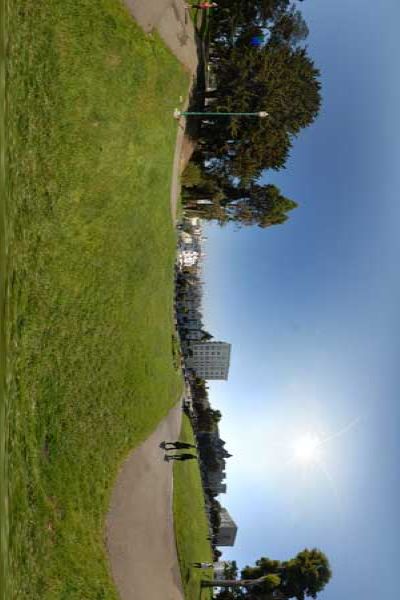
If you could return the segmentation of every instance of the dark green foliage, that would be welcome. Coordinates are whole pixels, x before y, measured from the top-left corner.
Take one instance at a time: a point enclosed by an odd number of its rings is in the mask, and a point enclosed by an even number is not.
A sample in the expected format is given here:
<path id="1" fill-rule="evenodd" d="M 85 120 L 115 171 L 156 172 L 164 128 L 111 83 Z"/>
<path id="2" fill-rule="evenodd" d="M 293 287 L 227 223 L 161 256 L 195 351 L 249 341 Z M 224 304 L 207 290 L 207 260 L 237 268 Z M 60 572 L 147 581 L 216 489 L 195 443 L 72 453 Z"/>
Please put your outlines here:
<path id="1" fill-rule="evenodd" d="M 322 590 L 331 578 L 331 572 L 328 559 L 324 553 L 317 549 L 308 550 L 304 549 L 291 560 L 282 562 L 269 559 L 264 557 L 258 560 L 255 567 L 246 567 L 241 574 L 243 579 L 256 579 L 269 575 L 273 575 L 277 577 L 274 587 L 279 593 L 279 597 L 284 598 L 296 598 L 296 600 L 303 600 L 307 597 L 316 598 L 318 593 Z M 273 580 L 268 580 L 268 588 L 271 584 Z"/>
<path id="2" fill-rule="evenodd" d="M 291 560 L 282 562 L 263 557 L 256 561 L 255 567 L 245 567 L 241 572 L 242 579 L 235 581 L 228 581 L 224 583 L 220 581 L 207 582 L 206 585 L 225 586 L 233 590 L 238 589 L 239 593 L 233 592 L 231 596 L 227 594 L 218 600 L 235 600 L 241 598 L 245 600 L 287 600 L 292 599 L 303 600 L 307 597 L 316 598 L 319 592 L 323 590 L 330 579 L 332 575 L 328 559 L 324 553 L 317 549 L 304 549 Z"/>
<path id="3" fill-rule="evenodd" d="M 231 579 L 236 577 L 238 572 L 238 569 L 236 561 L 232 561 L 230 565 L 226 566 L 225 565 L 224 573 L 225 577 Z"/>
<path id="4" fill-rule="evenodd" d="M 233 43 L 236 38 L 244 31 L 254 25 L 264 29 L 270 27 L 276 18 L 290 7 L 290 0 L 254 0 L 251 2 L 244 2 L 241 0 L 221 0 L 219 3 L 220 10 L 216 11 L 211 22 L 211 29 L 212 35 L 219 43 Z"/>
<path id="5" fill-rule="evenodd" d="M 189 167 L 183 178 L 185 205 L 192 213 L 206 219 L 216 220 L 222 225 L 232 221 L 245 225 L 257 225 L 263 228 L 286 222 L 287 213 L 298 205 L 280 193 L 279 189 L 272 185 L 261 186 L 257 183 L 267 169 L 284 169 L 295 137 L 317 117 L 321 102 L 319 72 L 301 44 L 308 37 L 308 28 L 296 4 L 287 0 L 256 0 L 249 2 L 222 0 L 211 21 L 210 30 L 211 41 L 208 58 L 212 74 L 213 87 L 205 91 L 205 113 L 269 112 L 267 118 L 252 116 L 215 116 L 211 114 L 201 121 L 198 148 L 193 157 L 194 166 Z M 264 38 L 260 45 L 253 46 L 253 37 Z"/>
<path id="6" fill-rule="evenodd" d="M 202 170 L 200 166 L 194 162 L 190 162 L 187 166 L 182 176 L 182 183 L 184 187 L 189 188 L 195 187 L 200 185 L 202 181 Z"/>
<path id="7" fill-rule="evenodd" d="M 280 588 L 285 597 L 299 600 L 303 600 L 307 595 L 315 599 L 318 593 L 322 590 L 329 581 L 332 575 L 328 559 L 325 554 L 317 549 L 309 550 L 305 549 L 292 560 L 283 563 L 283 571 L 281 575 L 282 582 Z"/>
<path id="8" fill-rule="evenodd" d="M 286 44 L 294 47 L 307 38 L 309 32 L 308 27 L 300 11 L 295 8 L 295 5 L 292 5 L 289 10 L 278 15 L 270 30 L 270 40 L 276 44 Z"/>
<path id="9" fill-rule="evenodd" d="M 270 184 L 264 185 L 252 184 L 247 187 L 241 187 L 217 182 L 216 178 L 208 177 L 203 180 L 202 187 L 195 187 L 188 192 L 189 198 L 186 199 L 186 207 L 190 212 L 208 220 L 217 220 L 221 224 L 232 222 L 242 225 L 257 225 L 263 228 L 283 223 L 288 219 L 287 213 L 297 207 L 296 202 L 284 197 L 276 186 Z M 209 204 L 198 204 L 198 198 L 203 199 L 209 197 Z"/>
<path id="10" fill-rule="evenodd" d="M 261 119 L 256 117 L 208 118 L 202 125 L 201 134 L 203 145 L 208 153 L 204 158 L 212 160 L 207 168 L 210 172 L 231 177 L 237 177 L 244 181 L 254 180 L 260 176 L 263 170 L 284 168 L 293 139 L 304 128 L 311 124 L 317 116 L 321 104 L 319 74 L 304 48 L 293 49 L 285 45 L 269 43 L 262 49 L 240 44 L 228 52 L 214 67 L 218 85 L 217 90 L 212 93 L 212 110 L 219 112 L 257 112 L 265 109 L 269 114 L 269 118 Z"/>

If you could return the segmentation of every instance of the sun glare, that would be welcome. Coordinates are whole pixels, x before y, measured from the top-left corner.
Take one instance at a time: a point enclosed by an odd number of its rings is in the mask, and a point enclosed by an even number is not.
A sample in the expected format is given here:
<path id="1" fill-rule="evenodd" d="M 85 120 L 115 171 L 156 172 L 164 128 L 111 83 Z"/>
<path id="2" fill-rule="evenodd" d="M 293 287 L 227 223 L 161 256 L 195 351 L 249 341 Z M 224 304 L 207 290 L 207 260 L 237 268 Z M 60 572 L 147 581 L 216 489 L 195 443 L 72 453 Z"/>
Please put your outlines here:
<path id="1" fill-rule="evenodd" d="M 308 433 L 303 436 L 299 438 L 295 441 L 293 445 L 294 457 L 296 461 L 305 464 L 311 463 L 316 461 L 318 457 L 318 450 L 321 444 L 320 438 L 316 435 Z"/>

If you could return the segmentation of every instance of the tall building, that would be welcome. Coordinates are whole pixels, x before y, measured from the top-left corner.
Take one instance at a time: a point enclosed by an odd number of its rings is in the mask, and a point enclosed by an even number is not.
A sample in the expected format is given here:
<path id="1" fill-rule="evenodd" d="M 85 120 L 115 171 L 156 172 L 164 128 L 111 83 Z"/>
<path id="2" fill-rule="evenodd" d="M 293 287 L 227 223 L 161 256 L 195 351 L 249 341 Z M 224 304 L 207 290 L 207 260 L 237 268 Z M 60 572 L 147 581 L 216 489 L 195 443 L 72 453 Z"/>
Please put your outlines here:
<path id="1" fill-rule="evenodd" d="M 230 362 L 231 344 L 225 342 L 207 341 L 208 342 L 194 343 L 189 347 L 192 353 L 187 362 L 187 366 L 193 370 L 197 377 L 210 380 L 227 380 L 229 370 Z"/>
<path id="2" fill-rule="evenodd" d="M 221 521 L 217 536 L 216 543 L 219 546 L 232 546 L 234 545 L 237 532 L 237 526 L 231 517 L 226 509 L 222 507 L 220 511 L 220 517 Z"/>

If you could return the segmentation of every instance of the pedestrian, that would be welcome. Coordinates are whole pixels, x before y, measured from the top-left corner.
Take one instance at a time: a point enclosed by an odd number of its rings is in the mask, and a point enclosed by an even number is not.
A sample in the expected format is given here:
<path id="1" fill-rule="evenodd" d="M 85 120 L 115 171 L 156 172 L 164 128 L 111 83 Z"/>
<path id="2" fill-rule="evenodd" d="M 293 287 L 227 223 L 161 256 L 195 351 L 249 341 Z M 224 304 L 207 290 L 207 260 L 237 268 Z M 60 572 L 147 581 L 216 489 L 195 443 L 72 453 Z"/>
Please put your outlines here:
<path id="1" fill-rule="evenodd" d="M 176 460 L 183 461 L 193 459 L 197 459 L 197 455 L 186 453 L 182 453 L 184 454 L 174 455 L 165 455 L 164 459 L 168 462 L 168 461 L 172 460 Z"/>
<path id="2" fill-rule="evenodd" d="M 173 442 L 162 442 L 163 446 L 162 446 L 165 450 L 184 449 L 189 449 L 191 448 L 196 449 L 196 445 L 188 443 L 186 442 L 177 441 Z"/>
<path id="3" fill-rule="evenodd" d="M 211 8 L 217 8 L 218 6 L 219 5 L 215 2 L 210 2 L 206 1 L 198 4 L 194 4 L 192 5 L 186 4 L 186 7 L 187 9 L 194 8 L 198 9 L 203 10 Z"/>
<path id="4" fill-rule="evenodd" d="M 205 562 L 194 562 L 196 563 L 192 563 L 195 568 L 203 569 L 207 569 L 213 567 L 213 563 Z"/>

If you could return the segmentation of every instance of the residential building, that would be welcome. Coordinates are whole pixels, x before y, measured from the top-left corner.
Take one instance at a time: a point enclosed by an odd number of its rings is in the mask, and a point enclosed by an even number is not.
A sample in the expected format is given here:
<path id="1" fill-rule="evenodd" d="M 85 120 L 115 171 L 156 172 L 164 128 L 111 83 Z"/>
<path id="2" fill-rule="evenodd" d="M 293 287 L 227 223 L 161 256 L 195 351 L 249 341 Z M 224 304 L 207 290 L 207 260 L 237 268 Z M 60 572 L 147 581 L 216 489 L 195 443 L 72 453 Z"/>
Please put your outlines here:
<path id="1" fill-rule="evenodd" d="M 183 266 L 188 267 L 193 266 L 198 263 L 199 257 L 199 252 L 192 250 L 182 250 L 180 254 L 180 264 Z"/>
<path id="2" fill-rule="evenodd" d="M 226 509 L 222 507 L 220 511 L 220 517 L 221 521 L 219 529 L 217 536 L 216 543 L 219 546 L 233 546 L 235 542 L 237 531 L 237 526 L 230 515 Z"/>
<path id="3" fill-rule="evenodd" d="M 200 456 L 204 468 L 202 472 L 204 487 L 211 495 L 216 496 L 220 494 L 225 493 L 227 488 L 225 480 L 226 476 L 226 459 L 232 455 L 225 449 L 225 442 L 219 436 L 218 426 L 215 431 L 210 432 L 201 430 L 197 432 L 197 438 L 199 442 Z M 210 407 L 209 402 L 207 402 L 209 409 Z"/>
<path id="4" fill-rule="evenodd" d="M 191 330 L 187 332 L 186 337 L 188 340 L 197 341 L 201 340 L 203 335 L 203 331 L 199 330 Z"/>
<path id="5" fill-rule="evenodd" d="M 196 376 L 204 379 L 215 380 L 227 380 L 229 371 L 230 361 L 231 345 L 225 342 L 209 341 L 191 344 L 191 355 L 188 359 L 187 366 L 195 372 Z"/>

